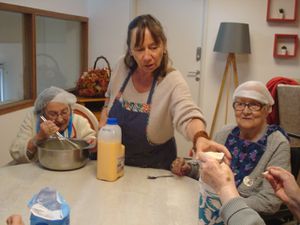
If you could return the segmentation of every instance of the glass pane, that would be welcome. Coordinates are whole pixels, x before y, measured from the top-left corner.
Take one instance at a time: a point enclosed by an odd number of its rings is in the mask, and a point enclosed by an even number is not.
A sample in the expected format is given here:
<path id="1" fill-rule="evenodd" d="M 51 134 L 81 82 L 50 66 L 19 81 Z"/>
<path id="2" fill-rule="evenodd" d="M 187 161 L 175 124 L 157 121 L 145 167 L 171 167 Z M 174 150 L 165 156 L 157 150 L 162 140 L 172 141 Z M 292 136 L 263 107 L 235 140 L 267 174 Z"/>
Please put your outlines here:
<path id="1" fill-rule="evenodd" d="M 1 96 L 0 101 L 0 105 L 22 100 L 24 99 L 23 76 L 23 60 L 23 15 L 19 13 L 7 12 L 0 10 L 0 80 L 0 94 Z"/>
<path id="2" fill-rule="evenodd" d="M 37 57 L 37 94 L 49 86 L 55 86 L 67 89 L 73 88 L 76 86 L 76 82 L 80 74 L 80 22 L 71 21 L 38 16 L 36 21 L 37 23 L 36 35 L 37 41 L 36 51 Z"/>

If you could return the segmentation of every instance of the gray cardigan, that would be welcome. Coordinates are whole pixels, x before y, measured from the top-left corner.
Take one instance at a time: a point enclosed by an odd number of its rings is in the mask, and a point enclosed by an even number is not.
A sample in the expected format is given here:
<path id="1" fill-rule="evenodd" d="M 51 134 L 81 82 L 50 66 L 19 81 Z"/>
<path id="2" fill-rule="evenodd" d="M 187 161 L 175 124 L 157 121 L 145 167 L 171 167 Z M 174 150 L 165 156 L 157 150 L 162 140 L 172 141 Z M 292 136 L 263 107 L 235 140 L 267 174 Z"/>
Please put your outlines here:
<path id="1" fill-rule="evenodd" d="M 260 213 L 264 214 L 271 214 L 275 213 L 279 209 L 282 202 L 274 193 L 273 189 L 270 184 L 267 180 L 263 178 L 262 173 L 270 166 L 278 166 L 288 170 L 290 170 L 290 146 L 288 141 L 284 135 L 279 131 L 275 131 L 268 137 L 267 142 L 267 148 L 265 152 L 256 166 L 249 176 L 254 182 L 252 186 L 248 187 L 243 183 L 238 186 L 238 190 L 240 194 L 244 199 L 247 205 L 255 210 Z M 221 144 L 225 144 L 228 136 L 234 127 L 235 126 L 227 126 L 216 134 L 215 141 Z"/>
<path id="2" fill-rule="evenodd" d="M 268 137 L 267 144 L 267 149 L 254 169 L 248 176 L 254 181 L 252 186 L 249 187 L 242 183 L 238 186 L 238 190 L 241 195 L 248 206 L 255 210 L 259 213 L 264 214 L 272 214 L 276 212 L 280 207 L 282 203 L 280 199 L 275 195 L 273 190 L 271 186 L 267 180 L 262 177 L 262 173 L 270 166 L 278 166 L 290 171 L 290 146 L 288 141 L 284 135 L 279 131 L 275 131 Z M 226 141 L 228 136 L 234 127 L 235 126 L 227 126 L 217 133 L 214 139 L 216 142 L 224 145 Z M 195 178 L 199 175 L 198 171 L 198 166 L 192 165 L 192 170 L 190 174 Z"/>
<path id="3" fill-rule="evenodd" d="M 229 202 L 222 206 L 220 212 L 225 224 L 232 225 L 240 225 L 243 220 L 242 224 L 245 225 L 265 225 L 264 221 L 263 220 L 256 211 L 255 211 L 247 206 L 244 201 L 241 197 L 237 197 L 229 201 Z"/>

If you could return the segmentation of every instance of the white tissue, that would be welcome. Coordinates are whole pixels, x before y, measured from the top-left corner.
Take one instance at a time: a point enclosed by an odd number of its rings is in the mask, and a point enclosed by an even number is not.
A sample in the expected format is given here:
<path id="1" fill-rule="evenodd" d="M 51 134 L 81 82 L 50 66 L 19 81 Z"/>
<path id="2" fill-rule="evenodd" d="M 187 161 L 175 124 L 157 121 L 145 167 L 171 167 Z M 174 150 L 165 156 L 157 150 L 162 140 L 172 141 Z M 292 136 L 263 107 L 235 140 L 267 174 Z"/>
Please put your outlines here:
<path id="1" fill-rule="evenodd" d="M 35 203 L 31 208 L 31 213 L 38 217 L 48 220 L 58 220 L 63 219 L 63 215 L 61 210 L 53 210 L 53 211 L 48 209 L 42 205 L 38 203 Z"/>

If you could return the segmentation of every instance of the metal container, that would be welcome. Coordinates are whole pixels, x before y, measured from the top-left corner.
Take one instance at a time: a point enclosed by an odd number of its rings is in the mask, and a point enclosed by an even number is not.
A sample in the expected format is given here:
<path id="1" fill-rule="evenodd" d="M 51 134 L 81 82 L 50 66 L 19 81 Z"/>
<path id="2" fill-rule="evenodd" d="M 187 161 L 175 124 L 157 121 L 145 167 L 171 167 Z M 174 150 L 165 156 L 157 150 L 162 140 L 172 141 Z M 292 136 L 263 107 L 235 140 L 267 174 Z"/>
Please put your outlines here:
<path id="1" fill-rule="evenodd" d="M 72 139 L 72 141 L 76 143 L 81 148 L 76 148 L 68 142 L 64 140 L 60 140 L 56 138 L 52 138 L 43 142 L 38 145 L 38 155 L 39 163 L 44 167 L 48 169 L 55 170 L 72 170 L 77 169 L 82 167 L 86 164 L 89 157 L 89 149 L 95 146 L 89 145 L 85 140 Z"/>

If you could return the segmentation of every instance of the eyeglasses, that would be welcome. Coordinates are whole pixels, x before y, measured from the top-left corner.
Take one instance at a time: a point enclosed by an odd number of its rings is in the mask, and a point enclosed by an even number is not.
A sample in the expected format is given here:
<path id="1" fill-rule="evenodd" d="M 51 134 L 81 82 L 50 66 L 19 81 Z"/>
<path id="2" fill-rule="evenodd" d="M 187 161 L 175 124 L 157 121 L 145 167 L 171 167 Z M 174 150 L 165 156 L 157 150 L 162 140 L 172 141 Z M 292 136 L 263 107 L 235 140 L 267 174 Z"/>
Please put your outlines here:
<path id="1" fill-rule="evenodd" d="M 60 116 L 65 119 L 70 115 L 70 111 L 69 108 L 67 108 L 61 111 L 62 112 L 49 111 L 45 111 L 46 117 L 47 117 L 51 120 L 56 120 Z"/>
<path id="2" fill-rule="evenodd" d="M 241 102 L 234 102 L 233 104 L 233 108 L 237 111 L 243 111 L 246 107 L 247 106 L 249 110 L 254 111 L 259 111 L 266 105 L 264 104 L 263 104 L 256 102 L 245 103 Z"/>

